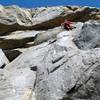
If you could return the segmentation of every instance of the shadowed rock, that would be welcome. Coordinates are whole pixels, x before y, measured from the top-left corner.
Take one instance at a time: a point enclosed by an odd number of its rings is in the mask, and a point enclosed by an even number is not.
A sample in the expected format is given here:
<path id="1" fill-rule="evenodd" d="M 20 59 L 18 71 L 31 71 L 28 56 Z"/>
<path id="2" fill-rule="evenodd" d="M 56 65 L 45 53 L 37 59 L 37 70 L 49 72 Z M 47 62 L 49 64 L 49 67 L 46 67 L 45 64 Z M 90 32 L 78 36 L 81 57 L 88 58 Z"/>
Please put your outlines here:
<path id="1" fill-rule="evenodd" d="M 21 52 L 17 50 L 3 50 L 5 54 L 11 63 L 11 61 L 12 61 L 22 53 L 23 52 Z"/>

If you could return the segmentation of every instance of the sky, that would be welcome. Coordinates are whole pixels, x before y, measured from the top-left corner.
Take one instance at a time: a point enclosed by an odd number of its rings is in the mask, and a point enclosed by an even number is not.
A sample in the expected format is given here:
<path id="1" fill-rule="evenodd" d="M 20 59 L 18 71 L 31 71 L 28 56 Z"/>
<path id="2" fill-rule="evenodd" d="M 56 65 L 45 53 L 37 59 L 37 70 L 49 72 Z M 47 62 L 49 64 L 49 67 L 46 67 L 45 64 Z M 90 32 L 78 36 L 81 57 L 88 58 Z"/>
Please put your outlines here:
<path id="1" fill-rule="evenodd" d="M 0 4 L 6 6 L 13 5 L 17 5 L 21 7 L 30 8 L 38 7 L 47 6 L 53 6 L 66 5 L 64 6 L 69 5 L 74 5 L 85 6 L 89 6 L 96 7 L 100 8 L 100 0 L 0 0 Z"/>

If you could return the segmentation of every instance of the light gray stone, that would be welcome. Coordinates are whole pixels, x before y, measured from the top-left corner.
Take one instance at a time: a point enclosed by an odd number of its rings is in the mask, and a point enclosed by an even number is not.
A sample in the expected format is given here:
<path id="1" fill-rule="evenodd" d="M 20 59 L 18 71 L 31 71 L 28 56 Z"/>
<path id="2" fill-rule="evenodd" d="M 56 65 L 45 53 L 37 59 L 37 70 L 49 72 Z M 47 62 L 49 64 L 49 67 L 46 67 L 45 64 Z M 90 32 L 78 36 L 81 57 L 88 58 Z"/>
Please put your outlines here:
<path id="1" fill-rule="evenodd" d="M 6 54 L 6 56 L 8 52 L 9 59 L 14 60 L 9 63 L 4 53 L 0 50 L 1 59 L 0 60 L 0 100 L 100 100 L 100 55 L 100 20 L 99 22 L 100 16 L 100 8 L 90 7 L 71 6 L 61 7 L 63 6 L 57 7 L 45 7 L 30 9 L 21 8 L 17 6 L 5 6 L 7 7 L 0 6 L 0 36 L 0 46 Z M 71 26 L 76 27 L 71 30 L 66 30 L 60 27 L 61 23 L 66 19 L 74 21 Z M 23 52 L 20 54 L 12 51 L 17 50 Z M 87 21 L 91 19 L 95 19 L 90 21 Z M 4 63 L 6 65 L 4 68 Z"/>
<path id="2" fill-rule="evenodd" d="M 98 21 L 99 22 L 94 21 L 91 21 L 87 22 L 84 24 L 80 33 L 74 40 L 77 46 L 81 49 L 90 49 L 98 47 L 100 47 L 100 22 Z"/>
<path id="3" fill-rule="evenodd" d="M 0 68 L 4 68 L 8 63 L 9 65 L 9 61 L 3 51 L 0 49 Z"/>

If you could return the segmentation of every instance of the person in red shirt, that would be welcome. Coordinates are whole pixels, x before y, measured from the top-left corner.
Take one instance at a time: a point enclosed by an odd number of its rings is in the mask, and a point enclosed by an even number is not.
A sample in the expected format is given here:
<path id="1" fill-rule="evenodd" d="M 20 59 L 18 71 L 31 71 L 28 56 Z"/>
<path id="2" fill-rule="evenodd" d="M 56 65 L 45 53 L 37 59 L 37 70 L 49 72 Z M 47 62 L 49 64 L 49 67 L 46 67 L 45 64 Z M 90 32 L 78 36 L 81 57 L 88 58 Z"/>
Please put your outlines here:
<path id="1" fill-rule="evenodd" d="M 69 20 L 65 20 L 64 23 L 61 24 L 62 27 L 67 30 L 72 30 L 72 25 L 71 27 L 72 22 Z"/>

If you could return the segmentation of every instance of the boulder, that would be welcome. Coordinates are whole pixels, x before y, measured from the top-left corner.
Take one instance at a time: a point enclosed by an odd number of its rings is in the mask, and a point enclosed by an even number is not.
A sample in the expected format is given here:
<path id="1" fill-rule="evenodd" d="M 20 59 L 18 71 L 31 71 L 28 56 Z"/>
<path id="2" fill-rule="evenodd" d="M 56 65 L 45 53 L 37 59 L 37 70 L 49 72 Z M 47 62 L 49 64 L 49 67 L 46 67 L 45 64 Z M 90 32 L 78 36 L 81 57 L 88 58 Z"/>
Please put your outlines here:
<path id="1" fill-rule="evenodd" d="M 77 45 L 79 49 L 91 49 L 95 48 L 100 47 L 100 21 L 96 22 L 98 21 L 94 21 L 92 20 L 90 21 L 89 21 L 84 24 L 80 33 L 74 40 L 75 44 Z"/>
<path id="2" fill-rule="evenodd" d="M 48 42 L 47 41 L 51 42 L 56 39 L 57 35 L 64 30 L 60 27 L 55 27 L 57 28 L 50 29 L 48 30 L 37 34 L 36 38 L 34 40 L 34 45 L 36 45 L 40 44 L 44 42 Z"/>
<path id="3" fill-rule="evenodd" d="M 31 97 L 34 91 L 34 90 L 33 86 L 34 88 L 35 76 L 36 75 L 35 71 L 30 70 L 30 68 L 22 68 L 18 69 L 12 68 L 12 71 L 11 69 L 9 70 L 5 70 L 1 71 L 0 69 L 0 99 L 3 100 L 29 100 Z M 15 67 L 14 65 L 13 67 Z M 35 100 L 34 98 L 33 100 Z M 34 97 L 35 99 L 35 96 Z"/>
<path id="4" fill-rule="evenodd" d="M 100 50 L 99 48 L 95 48 L 91 50 L 80 50 L 75 44 L 72 40 L 78 35 L 80 35 L 80 32 L 79 34 L 75 34 L 79 31 L 76 30 L 83 28 L 81 27 L 77 27 L 77 29 L 75 30 L 62 32 L 57 36 L 61 38 L 59 39 L 58 37 L 57 41 L 45 47 L 43 51 L 45 52 L 42 52 L 41 51 L 42 47 L 39 51 L 40 51 L 38 54 L 39 58 L 38 59 L 37 68 L 36 87 L 35 92 L 36 90 L 36 96 L 37 100 L 78 100 L 82 99 L 83 100 L 98 100 L 100 99 L 99 90 L 100 92 L 99 86 L 100 88 L 100 82 L 99 78 L 100 78 L 99 72 L 100 72 L 99 68 L 100 62 Z M 43 57 L 39 55 L 42 53 Z M 35 59 L 36 61 L 36 56 Z"/>
<path id="5" fill-rule="evenodd" d="M 20 31 L 16 31 L 18 32 L 14 32 L 9 35 L 4 36 L 0 36 L 0 48 L 7 50 L 11 49 L 22 48 L 29 42 L 33 42 L 35 38 L 37 33 L 39 32 L 37 31 L 25 31 L 27 32 L 23 31 L 22 32 Z"/>
<path id="6" fill-rule="evenodd" d="M 32 59 L 31 61 L 32 54 L 29 55 L 26 53 L 23 54 L 22 52 L 22 54 L 6 66 L 5 66 L 4 70 L 0 71 L 1 72 L 0 79 L 0 99 L 3 100 L 28 100 L 32 98 L 33 100 L 37 100 L 35 98 L 34 86 L 36 77 L 36 70 L 32 70 L 34 69 L 34 65 L 32 63 Z"/>

